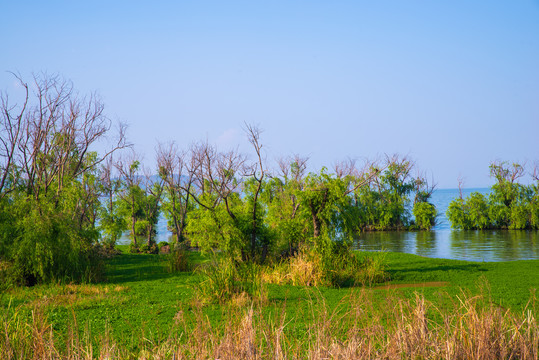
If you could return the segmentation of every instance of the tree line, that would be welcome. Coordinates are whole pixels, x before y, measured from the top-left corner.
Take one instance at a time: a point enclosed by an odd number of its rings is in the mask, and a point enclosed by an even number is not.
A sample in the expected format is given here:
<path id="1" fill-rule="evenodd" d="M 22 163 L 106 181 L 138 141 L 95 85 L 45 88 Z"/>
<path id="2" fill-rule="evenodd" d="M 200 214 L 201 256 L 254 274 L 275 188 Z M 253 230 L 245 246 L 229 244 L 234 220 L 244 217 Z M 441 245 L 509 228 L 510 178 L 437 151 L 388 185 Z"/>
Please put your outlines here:
<path id="1" fill-rule="evenodd" d="M 406 156 L 385 156 L 383 160 L 367 162 L 360 167 L 350 160 L 338 163 L 331 171 L 326 168 L 308 172 L 308 158 L 296 155 L 279 159 L 273 167 L 268 166 L 259 127 L 245 124 L 245 133 L 251 145 L 251 154 L 245 155 L 236 150 L 222 151 L 207 142 L 196 142 L 183 149 L 173 143 L 159 145 L 156 152 L 157 169 L 146 169 L 126 139 L 124 124 L 115 128 L 104 112 L 104 106 L 97 95 L 81 96 L 70 82 L 60 76 L 35 75 L 30 84 L 14 75 L 25 95 L 15 104 L 5 92 L 1 95 L 0 141 L 0 258 L 12 278 L 27 284 L 65 279 L 75 281 L 98 279 L 102 265 L 99 259 L 105 250 L 112 249 L 122 233 L 129 230 L 133 252 L 156 252 L 155 235 L 159 214 L 163 213 L 174 236 L 174 247 L 187 242 L 205 251 L 218 249 L 232 259 L 261 263 L 277 257 L 292 256 L 304 248 L 330 253 L 345 244 L 361 230 L 428 229 L 435 223 L 436 209 L 429 201 L 434 188 L 414 167 L 414 162 Z"/>

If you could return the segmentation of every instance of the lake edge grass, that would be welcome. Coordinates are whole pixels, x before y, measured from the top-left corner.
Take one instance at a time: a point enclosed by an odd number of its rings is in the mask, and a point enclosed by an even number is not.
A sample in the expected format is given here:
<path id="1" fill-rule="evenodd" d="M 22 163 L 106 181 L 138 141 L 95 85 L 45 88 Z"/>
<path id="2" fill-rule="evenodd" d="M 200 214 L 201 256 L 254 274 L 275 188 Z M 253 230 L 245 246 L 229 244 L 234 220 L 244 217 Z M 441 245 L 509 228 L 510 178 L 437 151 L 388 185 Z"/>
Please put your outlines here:
<path id="1" fill-rule="evenodd" d="M 109 280 L 105 283 L 92 285 L 57 284 L 15 289 L 2 297 L 4 319 L 17 312 L 19 318 L 31 319 L 36 312 L 41 311 L 46 318 L 58 344 L 65 344 L 75 323 L 79 324 L 77 332 L 82 337 L 95 333 L 102 334 L 108 333 L 111 339 L 115 339 L 117 346 L 135 353 L 148 348 L 140 341 L 147 339 L 156 346 L 165 343 L 171 336 L 178 314 L 200 311 L 210 325 L 222 330 L 228 313 L 249 309 L 249 302 L 228 306 L 212 305 L 201 307 L 194 300 L 196 283 L 202 280 L 199 275 L 188 273 L 167 273 L 162 255 L 138 255 L 125 253 L 109 261 Z M 530 312 L 536 318 L 538 313 L 534 303 L 534 290 L 538 287 L 539 261 L 521 261 L 502 263 L 474 263 L 465 261 L 423 258 L 415 255 L 386 253 L 387 269 L 393 279 L 388 284 L 419 284 L 434 281 L 445 281 L 444 286 L 408 287 L 404 286 L 397 289 L 369 289 L 372 304 L 382 304 L 388 297 L 410 302 L 418 296 L 442 312 L 459 298 L 470 299 L 479 296 L 498 309 L 523 316 Z M 287 285 L 267 285 L 268 303 L 258 309 L 259 313 L 278 314 L 286 304 L 286 314 L 289 324 L 290 334 L 297 334 L 309 330 L 316 319 L 312 314 L 335 313 L 344 300 L 360 289 L 309 288 Z M 195 261 L 205 261 L 198 253 L 191 253 Z M 95 338 L 90 342 L 98 347 L 99 340 Z M 315 297 L 318 303 L 313 307 Z M 310 323 L 306 320 L 309 313 Z"/>

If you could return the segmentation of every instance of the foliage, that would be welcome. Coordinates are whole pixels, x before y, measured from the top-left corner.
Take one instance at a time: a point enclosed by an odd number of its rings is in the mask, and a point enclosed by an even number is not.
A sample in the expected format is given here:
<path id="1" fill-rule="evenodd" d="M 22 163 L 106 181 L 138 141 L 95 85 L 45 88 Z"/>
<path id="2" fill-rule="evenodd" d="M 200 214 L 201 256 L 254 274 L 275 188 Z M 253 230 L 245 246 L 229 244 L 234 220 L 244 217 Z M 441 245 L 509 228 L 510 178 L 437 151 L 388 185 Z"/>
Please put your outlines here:
<path id="1" fill-rule="evenodd" d="M 311 250 L 301 250 L 294 256 L 286 259 L 275 265 L 264 268 L 262 278 L 268 283 L 297 285 L 298 286 L 318 286 L 347 287 L 363 285 L 370 285 L 390 280 L 385 270 L 386 265 L 383 254 L 372 254 L 359 256 L 357 252 L 351 251 L 349 247 L 342 243 L 336 243 L 328 253 L 321 254 L 320 252 Z"/>
<path id="2" fill-rule="evenodd" d="M 464 199 L 454 199 L 448 207 L 447 216 L 453 228 L 462 229 L 538 229 L 537 216 L 539 209 L 537 200 L 539 196 L 537 184 L 523 185 L 518 183 L 518 179 L 523 176 L 524 167 L 519 164 L 511 164 L 495 162 L 490 165 L 491 175 L 497 182 L 491 187 L 488 197 L 476 192 Z"/>
<path id="3" fill-rule="evenodd" d="M 354 202 L 359 218 L 358 227 L 364 230 L 390 230 L 407 229 L 413 226 L 412 211 L 415 217 L 415 224 L 422 229 L 429 229 L 435 223 L 435 209 L 431 206 L 421 204 L 427 204 L 434 189 L 423 176 L 412 177 L 411 173 L 415 163 L 406 157 L 401 157 L 395 156 L 386 158 L 381 171 L 378 165 L 372 165 L 370 174 L 376 175 L 364 177 L 365 185 L 357 188 L 354 195 Z M 412 207 L 412 194 L 414 196 Z"/>
<path id="4" fill-rule="evenodd" d="M 428 230 L 435 225 L 436 218 L 437 214 L 435 206 L 433 204 L 426 202 L 419 202 L 414 205 L 413 209 L 413 213 L 415 220 L 415 224 L 421 229 Z"/>
<path id="5" fill-rule="evenodd" d="M 16 280 L 31 285 L 40 282 L 65 281 L 92 281 L 99 277 L 101 266 L 99 246 L 98 219 L 101 209 L 100 199 L 103 191 L 100 165 L 114 152 L 126 146 L 121 126 L 118 142 L 101 155 L 91 149 L 105 138 L 111 127 L 111 121 L 103 114 L 103 106 L 95 95 L 85 98 L 75 92 L 71 83 L 57 76 L 37 75 L 34 79 L 32 96 L 29 91 L 29 85 L 17 76 L 22 89 L 26 90 L 26 97 L 19 106 L 10 104 L 8 96 L 2 94 L 0 119 L 0 257 L 14 268 Z M 117 233 L 105 216 L 102 224 L 112 245 Z"/>

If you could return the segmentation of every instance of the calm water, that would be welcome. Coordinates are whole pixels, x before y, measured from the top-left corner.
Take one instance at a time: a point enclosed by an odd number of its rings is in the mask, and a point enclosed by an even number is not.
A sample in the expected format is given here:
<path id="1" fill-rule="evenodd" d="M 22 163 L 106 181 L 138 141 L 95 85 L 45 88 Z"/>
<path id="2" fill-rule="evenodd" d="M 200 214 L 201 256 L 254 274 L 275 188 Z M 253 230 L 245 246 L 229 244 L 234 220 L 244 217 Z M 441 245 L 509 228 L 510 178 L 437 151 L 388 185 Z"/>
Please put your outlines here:
<path id="1" fill-rule="evenodd" d="M 356 241 L 356 247 L 365 250 L 378 251 L 383 250 L 410 253 L 428 257 L 456 259 L 476 261 L 501 261 L 531 259 L 539 259 L 539 232 L 533 231 L 502 230 L 498 231 L 474 231 L 452 230 L 446 217 L 445 212 L 451 200 L 459 196 L 458 189 L 443 189 L 436 191 L 433 195 L 432 200 L 440 214 L 436 226 L 430 232 L 375 232 L 361 234 Z M 487 194 L 489 189 L 465 189 L 463 193 L 464 197 L 475 190 Z"/>
<path id="2" fill-rule="evenodd" d="M 441 189 L 434 192 L 432 200 L 440 214 L 436 226 L 430 232 L 374 232 L 361 234 L 356 241 L 356 248 L 371 251 L 392 251 L 416 254 L 427 257 L 445 258 L 478 261 L 500 261 L 530 259 L 539 259 L 539 231 L 469 231 L 451 230 L 449 222 L 445 216 L 445 212 L 451 200 L 459 196 L 458 189 Z M 171 234 L 167 229 L 165 219 L 161 215 L 157 227 L 157 242 L 169 241 Z M 462 194 L 466 196 L 475 190 L 487 194 L 489 189 L 465 189 Z M 119 242 L 128 245 L 129 239 L 125 234 Z"/>

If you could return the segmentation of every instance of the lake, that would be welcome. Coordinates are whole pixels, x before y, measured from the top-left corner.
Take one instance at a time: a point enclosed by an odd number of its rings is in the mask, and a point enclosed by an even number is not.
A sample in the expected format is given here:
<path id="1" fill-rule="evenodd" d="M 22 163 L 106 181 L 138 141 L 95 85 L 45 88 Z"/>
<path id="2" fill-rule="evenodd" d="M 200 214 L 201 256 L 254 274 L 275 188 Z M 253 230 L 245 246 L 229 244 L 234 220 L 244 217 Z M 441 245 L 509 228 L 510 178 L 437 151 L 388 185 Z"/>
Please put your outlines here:
<path id="1" fill-rule="evenodd" d="M 539 259 L 539 231 L 500 230 L 496 231 L 475 231 L 451 230 L 450 225 L 445 215 L 446 210 L 451 200 L 459 196 L 459 189 L 438 189 L 433 193 L 432 200 L 439 213 L 437 224 L 431 231 L 408 232 L 404 231 L 396 232 L 376 232 L 362 233 L 355 241 L 355 248 L 370 251 L 391 251 L 415 254 L 427 257 L 455 259 L 475 261 L 502 261 L 532 259 Z M 167 230 L 165 218 L 161 216 L 157 225 L 157 242 L 170 241 L 171 233 Z M 465 197 L 475 190 L 488 195 L 489 188 L 479 189 L 462 189 Z M 129 238 L 125 234 L 119 242 L 123 244 L 129 244 Z"/>
<path id="2" fill-rule="evenodd" d="M 532 259 L 539 259 L 539 232 L 515 230 L 477 231 L 451 230 L 449 222 L 445 215 L 446 210 L 451 200 L 459 196 L 459 189 L 440 189 L 433 192 L 432 201 L 439 213 L 437 224 L 431 231 L 407 232 L 373 232 L 361 234 L 354 244 L 357 249 L 372 251 L 391 251 L 415 254 L 427 257 L 455 259 L 475 261 L 502 261 Z M 489 189 L 463 189 L 463 197 L 475 191 L 488 195 Z"/>

